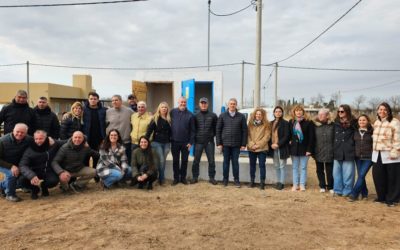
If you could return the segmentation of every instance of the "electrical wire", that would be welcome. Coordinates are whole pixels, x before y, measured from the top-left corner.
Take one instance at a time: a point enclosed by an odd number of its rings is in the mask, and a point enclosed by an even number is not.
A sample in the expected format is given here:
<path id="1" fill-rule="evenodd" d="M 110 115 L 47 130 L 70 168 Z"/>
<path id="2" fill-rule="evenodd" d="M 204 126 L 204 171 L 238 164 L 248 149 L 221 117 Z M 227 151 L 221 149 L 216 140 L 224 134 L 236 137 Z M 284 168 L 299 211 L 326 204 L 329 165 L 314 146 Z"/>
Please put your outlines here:
<path id="1" fill-rule="evenodd" d="M 275 68 L 273 68 L 269 75 L 269 76 L 263 85 L 263 88 L 266 88 L 268 83 L 270 80 L 274 71 L 275 71 Z"/>
<path id="2" fill-rule="evenodd" d="M 231 16 L 239 13 L 251 7 L 252 6 L 254 6 L 256 1 L 254 0 L 252 0 L 250 4 L 247 6 L 239 10 L 235 11 L 231 13 L 225 14 L 216 14 L 213 10 L 212 12 L 211 7 L 209 10 L 211 14 L 215 16 L 222 17 Z"/>
<path id="3" fill-rule="evenodd" d="M 106 1 L 88 2 L 68 3 L 63 3 L 43 4 L 34 4 L 14 5 L 0 5 L 0 8 L 18 8 L 37 7 L 55 7 L 70 6 L 89 5 L 109 4 L 125 3 L 141 1 L 148 1 L 146 0 L 118 0 L 114 1 Z"/>
<path id="4" fill-rule="evenodd" d="M 329 71 L 340 71 L 359 72 L 400 72 L 400 69 L 364 69 L 338 68 L 328 68 L 310 67 L 291 66 L 286 66 L 278 65 L 278 67 L 282 68 L 295 69 L 310 70 Z M 269 65 L 267 66 L 272 66 L 270 65 Z"/>
<path id="5" fill-rule="evenodd" d="M 26 63 L 15 63 L 13 64 L 0 64 L 0 67 L 6 67 L 17 66 L 26 65 Z"/>
<path id="6" fill-rule="evenodd" d="M 318 39 L 335 25 L 349 13 L 363 0 L 360 0 L 348 10 L 340 17 L 334 22 L 329 26 L 321 33 L 316 37 L 308 43 L 303 47 L 294 53 L 287 57 L 281 60 L 277 61 L 277 63 L 279 63 L 287 60 L 293 57 L 301 52 L 308 47 Z"/>
<path id="7" fill-rule="evenodd" d="M 396 80 L 388 82 L 381 84 L 376 85 L 364 88 L 360 88 L 347 90 L 339 91 L 342 93 L 352 92 L 356 91 L 360 91 L 372 89 L 385 86 L 390 85 L 395 83 L 400 82 L 400 79 L 399 79 L 397 80 Z"/>
<path id="8" fill-rule="evenodd" d="M 209 65 L 193 66 L 171 67 L 136 67 L 138 68 L 132 67 L 104 67 L 82 66 L 60 65 L 48 64 L 34 63 L 30 63 L 30 65 L 34 66 L 49 67 L 60 68 L 81 69 L 103 70 L 118 70 L 122 71 L 139 70 L 164 70 L 185 69 L 193 69 L 200 68 L 217 67 L 221 67 L 237 65 L 241 65 L 243 63 L 239 62 L 241 63 L 235 63 L 219 64 L 213 65 L 207 66 Z"/>

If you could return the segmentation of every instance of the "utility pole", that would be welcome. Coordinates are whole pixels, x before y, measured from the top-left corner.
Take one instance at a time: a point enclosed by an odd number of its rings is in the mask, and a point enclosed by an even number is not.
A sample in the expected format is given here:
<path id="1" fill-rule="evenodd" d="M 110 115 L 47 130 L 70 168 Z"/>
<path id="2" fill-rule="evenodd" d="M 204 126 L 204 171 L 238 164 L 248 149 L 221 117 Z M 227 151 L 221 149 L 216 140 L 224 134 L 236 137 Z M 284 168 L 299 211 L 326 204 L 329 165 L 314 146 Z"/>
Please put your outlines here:
<path id="1" fill-rule="evenodd" d="M 279 105 L 278 104 L 278 93 L 277 95 L 278 91 L 278 63 L 275 63 L 275 96 L 274 94 L 275 106 Z"/>
<path id="2" fill-rule="evenodd" d="M 26 62 L 27 68 L 27 96 L 28 94 L 27 99 L 27 100 L 29 104 L 30 91 L 30 87 L 29 72 L 29 61 Z"/>
<path id="3" fill-rule="evenodd" d="M 209 72 L 210 70 L 210 19 L 211 9 L 210 4 L 211 6 L 211 0 L 208 0 L 208 65 L 207 63 L 208 67 L 207 66 Z"/>
<path id="4" fill-rule="evenodd" d="M 255 76 L 254 95 L 254 107 L 256 107 L 260 106 L 260 92 L 261 70 L 261 51 L 262 29 L 262 0 L 257 0 L 256 3 L 257 18 L 256 25 L 256 56 L 255 65 L 256 63 L 255 70 Z"/>
<path id="5" fill-rule="evenodd" d="M 243 110 L 244 106 L 244 65 L 245 63 L 243 59 L 242 62 L 242 68 L 241 83 L 241 107 Z"/>

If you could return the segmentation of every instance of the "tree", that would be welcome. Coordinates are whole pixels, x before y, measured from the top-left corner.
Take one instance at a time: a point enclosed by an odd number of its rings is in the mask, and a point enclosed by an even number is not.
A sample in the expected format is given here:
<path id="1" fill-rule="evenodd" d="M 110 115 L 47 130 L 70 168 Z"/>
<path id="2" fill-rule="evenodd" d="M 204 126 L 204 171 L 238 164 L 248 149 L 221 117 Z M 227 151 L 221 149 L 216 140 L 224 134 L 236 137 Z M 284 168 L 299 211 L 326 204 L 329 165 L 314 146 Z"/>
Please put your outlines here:
<path id="1" fill-rule="evenodd" d="M 376 110 L 378 106 L 382 101 L 382 99 L 377 97 L 373 97 L 375 98 L 371 98 L 368 102 L 368 103 L 370 106 L 371 111 L 372 111 Z"/>
<path id="2" fill-rule="evenodd" d="M 396 96 L 392 96 L 389 98 L 389 102 L 391 106 L 393 111 L 397 112 L 399 110 L 400 102 L 400 95 L 394 95 Z"/>
<path id="3" fill-rule="evenodd" d="M 333 108 L 337 106 L 339 103 L 338 103 L 340 99 L 340 93 L 338 92 L 336 92 L 331 95 L 331 100 L 333 103 Z"/>
<path id="4" fill-rule="evenodd" d="M 356 110 L 359 114 L 360 111 L 360 107 L 362 103 L 363 104 L 366 100 L 366 97 L 364 95 L 360 95 L 356 97 L 355 98 L 353 102 L 354 106 L 355 106 Z"/>

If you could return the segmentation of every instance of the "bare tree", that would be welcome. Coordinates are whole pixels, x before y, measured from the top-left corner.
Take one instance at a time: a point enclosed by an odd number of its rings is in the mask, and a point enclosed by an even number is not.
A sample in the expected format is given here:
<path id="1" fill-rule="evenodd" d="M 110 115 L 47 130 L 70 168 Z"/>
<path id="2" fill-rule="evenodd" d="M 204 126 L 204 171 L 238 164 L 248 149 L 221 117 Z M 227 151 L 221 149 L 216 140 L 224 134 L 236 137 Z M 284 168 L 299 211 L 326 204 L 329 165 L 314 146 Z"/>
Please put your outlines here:
<path id="1" fill-rule="evenodd" d="M 371 111 L 372 111 L 376 110 L 378 105 L 382 102 L 382 99 L 377 97 L 375 97 L 370 99 L 369 98 L 368 103 L 370 106 Z"/>
<path id="2" fill-rule="evenodd" d="M 353 102 L 353 103 L 355 107 L 357 112 L 359 113 L 360 111 L 360 106 L 366 101 L 366 97 L 364 95 L 360 95 L 356 97 L 355 98 Z"/>
<path id="3" fill-rule="evenodd" d="M 394 111 L 398 111 L 400 104 L 400 95 L 394 95 L 396 96 L 392 96 L 389 98 L 389 102 L 393 110 Z"/>
<path id="4" fill-rule="evenodd" d="M 337 106 L 340 98 L 340 93 L 338 92 L 336 92 L 332 94 L 331 97 L 331 102 L 333 102 L 334 106 L 333 108 Z"/>

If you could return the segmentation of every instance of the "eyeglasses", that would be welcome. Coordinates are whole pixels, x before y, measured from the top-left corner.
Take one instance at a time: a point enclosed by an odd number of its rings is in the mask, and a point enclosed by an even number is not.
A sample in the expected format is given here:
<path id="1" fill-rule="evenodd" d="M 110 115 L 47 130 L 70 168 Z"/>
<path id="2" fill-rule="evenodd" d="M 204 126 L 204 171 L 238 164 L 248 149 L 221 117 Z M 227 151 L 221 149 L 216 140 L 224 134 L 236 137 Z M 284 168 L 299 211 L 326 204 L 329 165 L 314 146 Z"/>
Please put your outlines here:
<path id="1" fill-rule="evenodd" d="M 343 110 L 339 110 L 336 112 L 341 113 L 345 113 L 345 111 Z"/>

